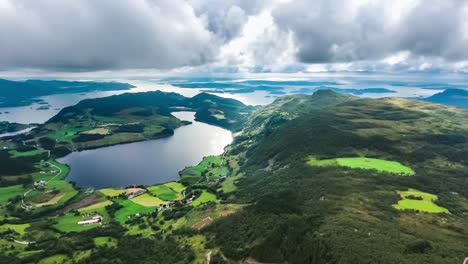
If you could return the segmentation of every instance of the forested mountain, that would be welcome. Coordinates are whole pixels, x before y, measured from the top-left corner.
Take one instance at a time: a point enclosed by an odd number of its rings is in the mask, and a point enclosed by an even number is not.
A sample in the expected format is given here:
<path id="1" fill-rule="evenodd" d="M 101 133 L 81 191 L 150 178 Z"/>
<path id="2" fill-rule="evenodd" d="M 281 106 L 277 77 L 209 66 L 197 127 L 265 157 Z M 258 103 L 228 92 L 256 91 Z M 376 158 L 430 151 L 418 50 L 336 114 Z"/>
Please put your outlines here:
<path id="1" fill-rule="evenodd" d="M 245 127 L 228 150 L 228 155 L 237 156 L 240 162 L 238 185 L 234 202 L 251 204 L 241 212 L 217 222 L 206 230 L 211 246 L 219 246 L 224 256 L 236 260 L 252 257 L 260 262 L 277 263 L 462 263 L 468 248 L 467 193 L 468 177 L 468 111 L 445 106 L 398 98 L 364 99 L 336 94 L 330 91 L 321 91 L 311 96 L 280 97 L 272 104 L 253 113 L 247 121 Z M 342 160 L 328 164 L 332 159 L 344 157 L 365 157 L 397 162 L 414 170 L 414 174 L 410 175 L 340 166 Z M 409 189 L 437 195 L 436 206 L 447 209 L 449 213 L 430 213 L 419 207 L 401 209 L 399 200 L 406 198 L 422 201 L 421 195 L 405 196 L 401 192 Z M 323 160 L 323 166 L 313 166 Z"/>

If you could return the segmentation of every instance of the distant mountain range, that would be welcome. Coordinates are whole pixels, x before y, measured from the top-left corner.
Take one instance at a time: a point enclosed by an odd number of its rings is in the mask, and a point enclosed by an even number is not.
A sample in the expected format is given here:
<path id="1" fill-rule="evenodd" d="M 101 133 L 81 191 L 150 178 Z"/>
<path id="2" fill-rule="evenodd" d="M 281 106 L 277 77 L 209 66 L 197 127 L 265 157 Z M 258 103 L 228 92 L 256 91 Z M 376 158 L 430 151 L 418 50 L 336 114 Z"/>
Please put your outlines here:
<path id="1" fill-rule="evenodd" d="M 39 102 L 41 101 L 38 97 L 55 94 L 59 94 L 82 93 L 96 91 L 125 90 L 135 87 L 135 86 L 126 83 L 110 82 L 92 82 L 70 81 L 65 81 L 53 80 L 49 81 L 37 80 L 15 81 L 0 79 L 0 107 L 8 107 L 29 105 L 35 102 Z"/>
<path id="2" fill-rule="evenodd" d="M 424 99 L 426 101 L 443 104 L 460 107 L 467 108 L 468 108 L 468 90 L 458 89 L 447 89 L 447 90 Z"/>

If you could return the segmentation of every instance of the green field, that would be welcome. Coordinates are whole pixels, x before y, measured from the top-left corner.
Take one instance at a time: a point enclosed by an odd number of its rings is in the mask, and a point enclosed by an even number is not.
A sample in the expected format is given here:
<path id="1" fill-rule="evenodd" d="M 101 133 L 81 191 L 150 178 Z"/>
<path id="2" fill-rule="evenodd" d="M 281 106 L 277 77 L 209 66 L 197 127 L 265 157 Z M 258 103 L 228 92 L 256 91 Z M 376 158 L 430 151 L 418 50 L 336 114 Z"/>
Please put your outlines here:
<path id="1" fill-rule="evenodd" d="M 143 194 L 131 199 L 132 202 L 146 207 L 156 207 L 168 203 L 164 201 L 157 197 L 156 197 L 149 195 L 151 194 L 145 193 Z"/>
<path id="2" fill-rule="evenodd" d="M 146 207 L 135 203 L 129 200 L 122 200 L 118 203 L 124 207 L 120 209 L 115 213 L 115 218 L 118 222 L 123 223 L 128 220 L 127 216 L 132 216 L 138 213 L 143 214 L 152 212 L 156 209 L 153 207 Z"/>
<path id="3" fill-rule="evenodd" d="M 54 255 L 43 259 L 38 263 L 41 264 L 56 264 L 63 263 L 67 263 L 71 260 L 65 255 L 61 255 L 61 254 L 59 255 Z"/>
<path id="4" fill-rule="evenodd" d="M 215 194 L 210 193 L 206 191 L 203 191 L 201 195 L 190 204 L 195 207 L 196 207 L 204 203 L 206 203 L 212 201 L 217 201 L 217 198 Z"/>
<path id="5" fill-rule="evenodd" d="M 398 174 L 413 175 L 416 173 L 412 169 L 398 162 L 372 158 L 359 157 L 345 158 L 338 158 L 332 159 L 318 160 L 314 157 L 309 157 L 307 164 L 314 166 L 324 167 L 333 166 L 341 166 L 345 167 L 361 169 L 374 170 Z"/>
<path id="6" fill-rule="evenodd" d="M 2 224 L 4 225 L 0 225 L 0 233 L 3 232 L 4 232 L 10 229 L 14 231 L 20 235 L 24 235 L 26 231 L 25 230 L 31 225 L 29 224 Z"/>
<path id="7" fill-rule="evenodd" d="M 170 188 L 176 192 L 179 193 L 181 193 L 187 188 L 180 183 L 178 182 L 168 182 L 170 183 L 165 183 L 164 185 Z"/>
<path id="8" fill-rule="evenodd" d="M 60 216 L 56 219 L 58 223 L 53 226 L 58 230 L 62 232 L 68 233 L 69 232 L 79 232 L 87 230 L 100 226 L 99 224 L 79 225 L 76 223 L 80 221 L 86 220 L 86 218 L 80 216 L 76 216 L 72 213 L 69 213 L 63 216 Z"/>
<path id="9" fill-rule="evenodd" d="M 157 196 L 161 199 L 167 201 L 169 201 L 176 200 L 178 197 L 177 193 L 167 186 L 165 185 L 155 185 L 157 186 L 152 186 L 147 188 L 150 193 Z"/>
<path id="10" fill-rule="evenodd" d="M 25 191 L 22 185 L 14 185 L 12 186 L 4 187 L 0 187 L 0 204 L 3 205 L 7 203 L 8 201 L 8 199 L 13 198 L 19 195 L 22 195 Z"/>
<path id="11" fill-rule="evenodd" d="M 431 213 L 448 213 L 447 209 L 438 205 L 433 202 L 438 199 L 437 195 L 427 193 L 413 189 L 409 189 L 408 191 L 398 191 L 402 199 L 396 204 L 392 206 L 399 210 L 414 210 Z M 415 197 L 421 198 L 419 200 L 413 199 Z"/>
<path id="12" fill-rule="evenodd" d="M 147 188 L 150 193 L 157 196 L 161 199 L 166 201 L 170 201 L 182 199 L 183 197 L 182 193 L 185 189 L 185 187 L 181 184 L 177 182 L 171 182 L 160 185 L 151 186 Z"/>
<path id="13" fill-rule="evenodd" d="M 189 171 L 191 176 L 192 175 L 197 176 L 201 176 L 203 171 L 209 167 L 211 163 L 213 165 L 218 165 L 222 164 L 223 160 L 224 159 L 220 156 L 207 156 L 203 158 L 203 159 L 198 165 L 184 168 L 184 171 Z"/>
<path id="14" fill-rule="evenodd" d="M 32 150 L 23 152 L 18 152 L 17 150 L 13 150 L 9 151 L 9 155 L 10 154 L 12 158 L 24 157 L 40 155 L 48 152 L 46 150 L 34 149 L 36 150 Z"/>
<path id="15" fill-rule="evenodd" d="M 105 237 L 98 237 L 94 238 L 94 242 L 96 246 L 97 247 L 102 246 L 113 247 L 117 245 L 117 240 L 114 238 L 107 236 L 103 236 Z"/>
<path id="16" fill-rule="evenodd" d="M 100 189 L 99 192 L 100 192 L 106 196 L 113 197 L 115 197 L 123 193 L 124 193 L 128 192 L 124 189 L 115 189 L 108 188 L 104 189 Z"/>

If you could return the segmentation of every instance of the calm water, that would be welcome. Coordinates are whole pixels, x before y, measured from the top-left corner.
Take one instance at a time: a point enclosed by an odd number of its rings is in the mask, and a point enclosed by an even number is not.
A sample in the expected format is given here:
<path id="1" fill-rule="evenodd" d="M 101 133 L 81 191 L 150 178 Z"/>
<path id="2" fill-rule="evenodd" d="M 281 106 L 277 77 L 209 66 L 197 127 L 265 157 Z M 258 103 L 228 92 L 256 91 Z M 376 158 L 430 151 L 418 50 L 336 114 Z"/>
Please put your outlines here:
<path id="1" fill-rule="evenodd" d="M 194 121 L 194 112 L 177 112 L 172 114 L 182 120 L 192 121 L 193 124 L 177 128 L 173 136 L 166 138 L 149 141 L 126 144 L 72 153 L 58 161 L 71 165 L 71 171 L 66 180 L 76 182 L 78 187 L 92 187 L 96 188 L 111 187 L 125 187 L 131 185 L 148 185 L 176 180 L 179 178 L 178 172 L 186 166 L 194 165 L 200 162 L 203 156 L 221 154 L 223 150 L 232 140 L 232 135 L 230 131 L 214 126 Z"/>

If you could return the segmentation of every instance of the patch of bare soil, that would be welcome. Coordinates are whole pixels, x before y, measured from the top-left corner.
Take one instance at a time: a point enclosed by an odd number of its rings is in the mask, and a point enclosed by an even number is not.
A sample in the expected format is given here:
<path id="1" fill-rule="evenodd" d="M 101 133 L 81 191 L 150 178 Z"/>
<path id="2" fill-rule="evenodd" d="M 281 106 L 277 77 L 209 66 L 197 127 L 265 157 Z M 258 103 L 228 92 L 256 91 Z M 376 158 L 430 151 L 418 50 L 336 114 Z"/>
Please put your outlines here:
<path id="1" fill-rule="evenodd" d="M 93 204 L 97 202 L 101 197 L 98 193 L 94 193 L 89 196 L 75 203 L 71 204 L 64 208 L 61 212 L 64 213 L 68 213 L 69 211 L 76 210 L 80 208 L 86 207 Z"/>

